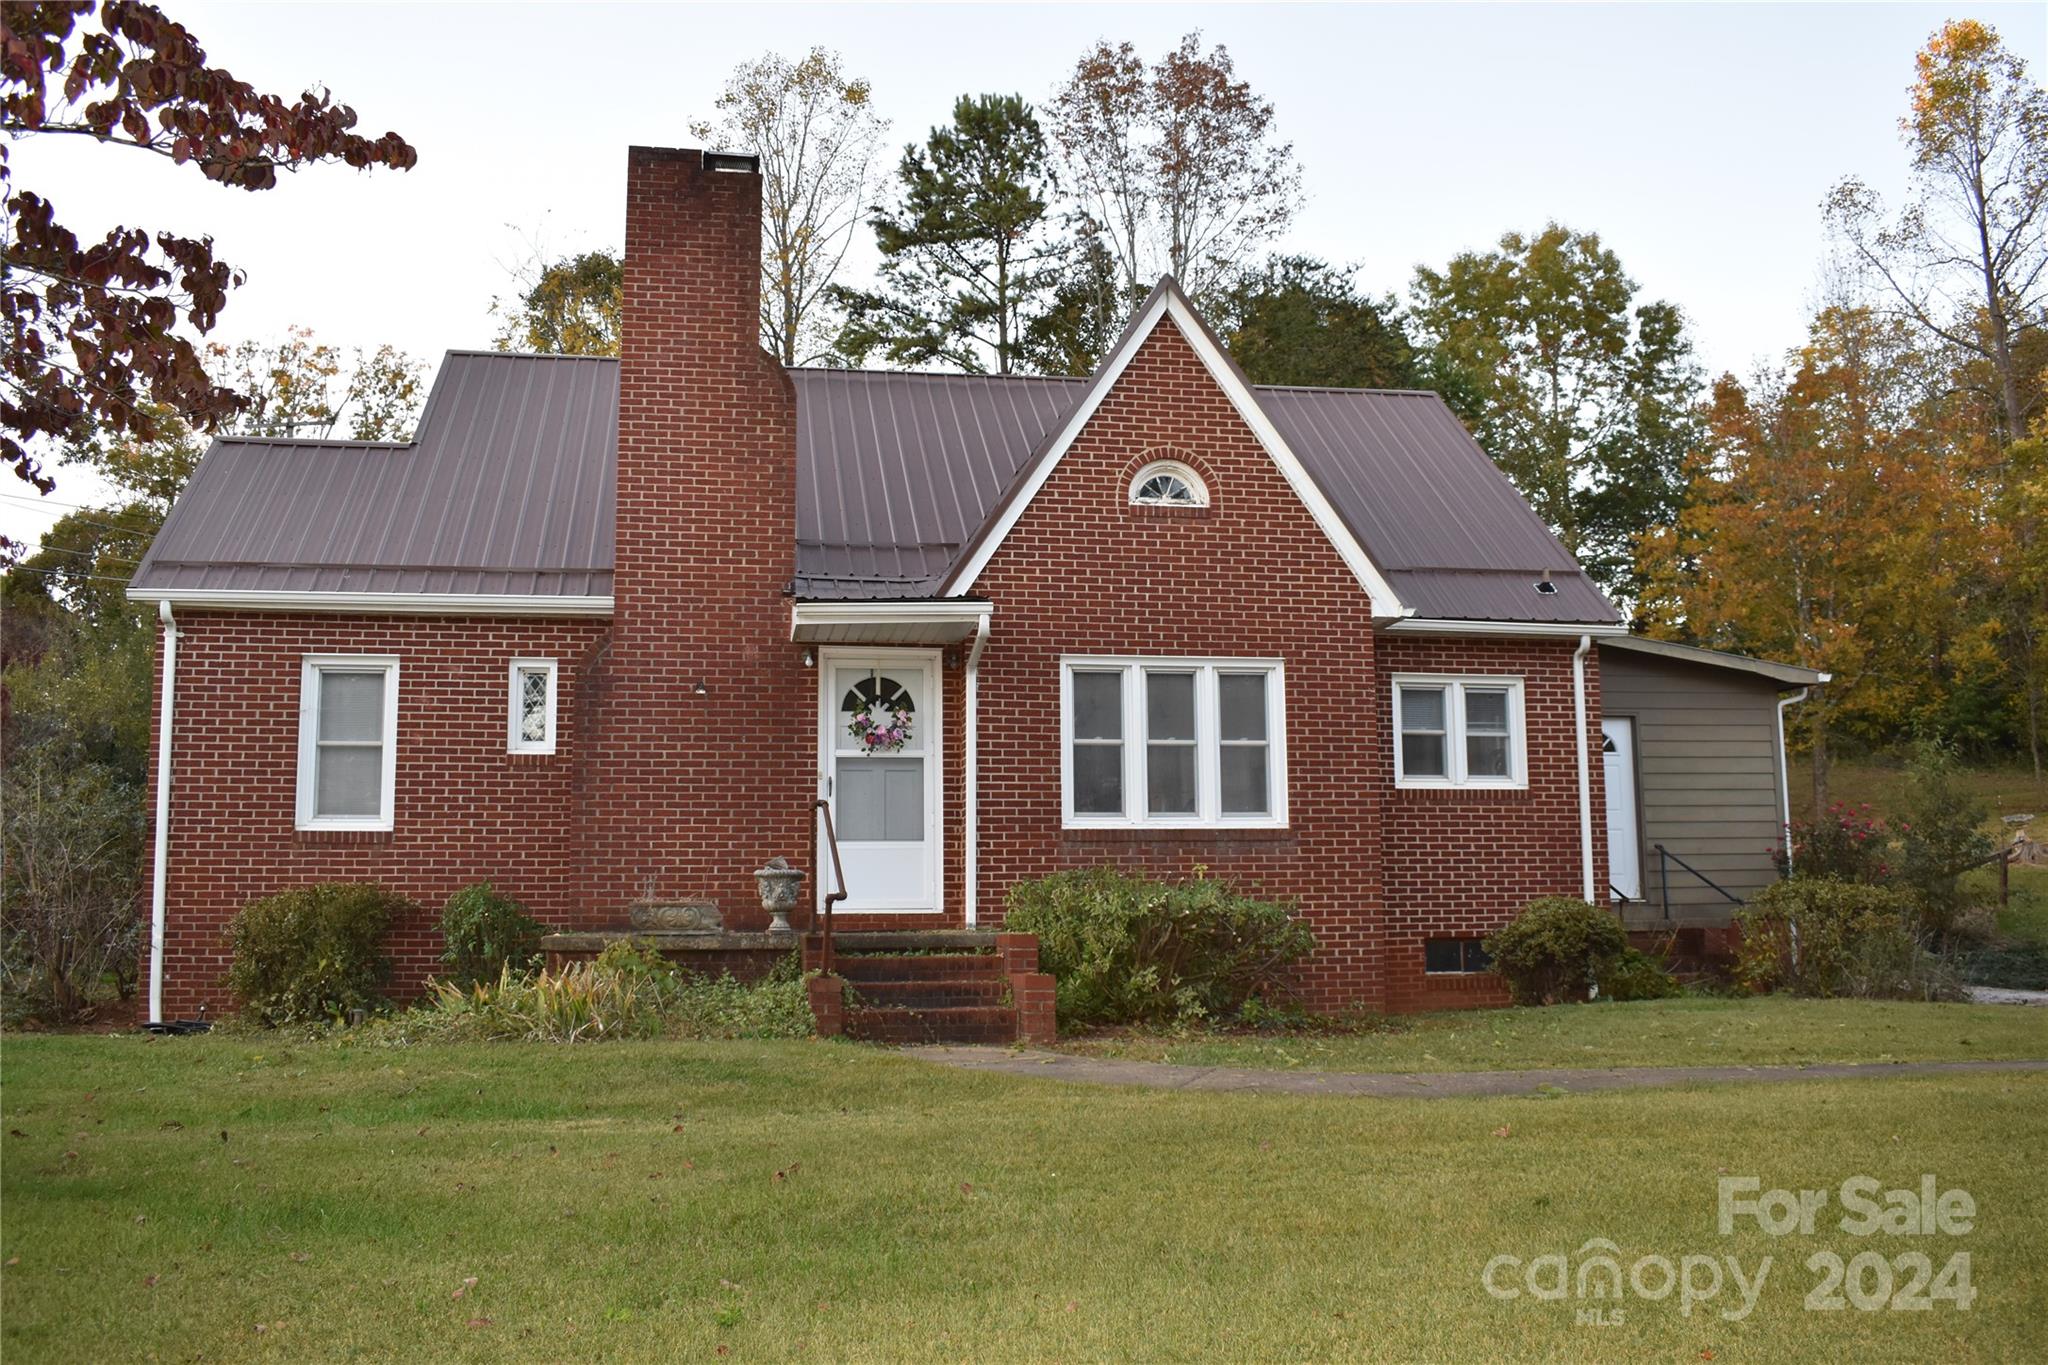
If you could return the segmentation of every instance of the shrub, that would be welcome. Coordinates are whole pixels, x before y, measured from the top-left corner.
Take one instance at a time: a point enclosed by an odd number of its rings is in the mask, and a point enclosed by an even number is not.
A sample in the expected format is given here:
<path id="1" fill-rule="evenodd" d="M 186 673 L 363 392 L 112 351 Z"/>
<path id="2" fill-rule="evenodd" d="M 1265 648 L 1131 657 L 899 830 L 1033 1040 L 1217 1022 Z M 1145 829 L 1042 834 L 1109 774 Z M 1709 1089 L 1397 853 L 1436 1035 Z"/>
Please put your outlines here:
<path id="1" fill-rule="evenodd" d="M 448 977 L 460 986 L 498 979 L 507 965 L 522 970 L 532 966 L 545 927 L 531 917 L 520 903 L 497 893 L 489 883 L 482 883 L 459 890 L 446 901 L 439 924 L 445 945 L 440 960 L 449 967 Z"/>
<path id="2" fill-rule="evenodd" d="M 1631 947 L 1625 949 L 1598 976 L 1599 998 L 1619 1002 L 1671 998 L 1684 994 L 1684 988 L 1660 961 Z"/>
<path id="3" fill-rule="evenodd" d="M 1781 875 L 1877 884 L 1893 875 L 1892 833 L 1881 818 L 1873 816 L 1867 803 L 1854 808 L 1838 802 L 1831 804 L 1821 818 L 1813 822 L 1793 821 L 1790 832 L 1790 861 L 1788 866 L 1785 849 L 1773 849 L 1773 856 Z"/>
<path id="4" fill-rule="evenodd" d="M 1975 900 L 1963 887 L 1961 874 L 1968 865 L 1988 857 L 1997 846 L 1981 828 L 1990 815 L 1988 805 L 1972 796 L 1956 781 L 1952 755 L 1938 744 L 1921 744 L 1907 775 L 1906 817 L 1896 825 L 1900 841 L 1897 882 L 1915 896 L 1923 933 L 1933 944 L 1952 945 Z"/>
<path id="5" fill-rule="evenodd" d="M 498 979 L 463 987 L 449 980 L 435 984 L 432 997 L 390 1025 L 398 1040 L 583 1042 L 625 1038 L 789 1038 L 810 1036 L 814 1030 L 806 978 L 793 954 L 761 981 L 745 985 L 729 975 L 700 979 L 681 973 L 659 955 L 626 939 L 609 944 L 595 961 L 570 964 L 559 972 L 501 969 Z"/>
<path id="6" fill-rule="evenodd" d="M 0 787 L 0 867 L 0 964 L 4 964 L 4 994 L 9 1018 L 35 1017 L 57 1025 L 89 1016 L 96 1007 L 96 994 L 109 976 L 123 997 L 132 983 L 140 928 L 134 900 L 137 859 L 142 839 L 142 793 L 104 764 L 78 760 L 52 743 L 21 745 L 9 758 Z"/>
<path id="7" fill-rule="evenodd" d="M 1510 923 L 1485 940 L 1484 949 L 1492 958 L 1493 970 L 1504 978 L 1516 1003 L 1545 1004 L 1589 999 L 1592 987 L 1621 959 L 1628 947 L 1625 933 L 1614 914 L 1572 897 L 1549 897 L 1535 900 Z"/>
<path id="8" fill-rule="evenodd" d="M 1251 1000 L 1292 995 L 1288 970 L 1314 950 L 1313 935 L 1281 905 L 1240 895 L 1227 884 L 1198 873 L 1188 880 L 1163 883 L 1105 867 L 1065 872 L 1011 887 L 1007 901 L 1006 928 L 1038 935 L 1042 968 L 1056 976 L 1056 1011 L 1065 1022 L 1125 1023 L 1235 1017 Z"/>
<path id="9" fill-rule="evenodd" d="M 234 918 L 228 934 L 233 956 L 227 983 L 252 1019 L 269 1026 L 334 1019 L 377 1003 L 379 989 L 389 976 L 390 964 L 380 951 L 382 939 L 393 918 L 412 908 L 404 899 L 376 885 L 331 883 L 290 890 L 251 903 Z"/>
<path id="10" fill-rule="evenodd" d="M 1916 902 L 1898 889 L 1802 877 L 1774 883 L 1735 915 L 1743 933 L 1737 974 L 1751 987 L 1813 996 L 1912 999 L 1954 999 L 1962 993 L 1952 967 L 1923 948 L 1915 931 Z"/>

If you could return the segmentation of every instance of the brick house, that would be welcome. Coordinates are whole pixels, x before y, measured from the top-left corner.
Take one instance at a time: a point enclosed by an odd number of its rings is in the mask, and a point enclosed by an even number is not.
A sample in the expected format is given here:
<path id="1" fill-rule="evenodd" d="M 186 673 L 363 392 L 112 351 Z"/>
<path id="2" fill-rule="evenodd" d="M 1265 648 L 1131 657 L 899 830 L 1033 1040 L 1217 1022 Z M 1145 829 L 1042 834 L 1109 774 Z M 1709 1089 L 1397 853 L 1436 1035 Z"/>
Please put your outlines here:
<path id="1" fill-rule="evenodd" d="M 138 570 L 130 592 L 162 616 L 152 881 L 152 1018 L 222 1007 L 223 925 L 251 897 L 320 880 L 377 880 L 429 908 L 392 943 L 403 994 L 437 965 L 433 909 L 456 888 L 487 878 L 565 932 L 617 929 L 638 899 L 713 903 L 737 937 L 766 927 L 751 872 L 771 855 L 821 867 L 814 801 L 829 801 L 845 863 L 844 931 L 990 930 L 1017 880 L 1104 862 L 1176 876 L 1198 867 L 1299 907 L 1320 943 L 1301 985 L 1313 1005 L 1395 1011 L 1499 1000 L 1475 941 L 1540 894 L 1608 896 L 1600 642 L 1625 634 L 1616 613 L 1434 394 L 1253 387 L 1171 280 L 1161 282 L 1090 380 L 784 369 L 757 346 L 760 179 L 750 158 L 635 147 L 629 157 L 623 345 L 619 360 L 451 352 L 409 443 L 218 439 Z"/>

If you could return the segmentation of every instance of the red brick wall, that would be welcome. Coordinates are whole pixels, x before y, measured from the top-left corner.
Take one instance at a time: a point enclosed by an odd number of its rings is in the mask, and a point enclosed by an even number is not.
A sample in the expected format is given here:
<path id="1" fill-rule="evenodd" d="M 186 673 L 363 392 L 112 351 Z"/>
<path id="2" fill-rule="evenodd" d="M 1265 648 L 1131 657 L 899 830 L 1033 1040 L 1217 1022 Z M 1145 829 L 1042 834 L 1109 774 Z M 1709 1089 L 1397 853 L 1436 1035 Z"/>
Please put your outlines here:
<path id="1" fill-rule="evenodd" d="M 488 879 L 549 923 L 572 924 L 577 890 L 572 775 L 584 742 L 573 721 L 582 698 L 583 666 L 604 639 L 606 622 L 573 620 L 181 613 L 174 735 L 164 1009 L 170 1018 L 220 1012 L 228 1002 L 219 981 L 228 961 L 221 931 L 243 903 L 268 893 L 322 881 L 377 881 L 420 903 L 421 912 L 397 926 L 390 945 L 400 995 L 415 991 L 441 952 L 435 926 L 442 901 L 457 888 Z M 302 659 L 312 653 L 398 655 L 400 662 L 394 830 L 383 833 L 300 832 L 294 829 Z M 509 661 L 517 656 L 558 659 L 558 737 L 555 755 L 508 755 Z M 144 866 L 144 915 L 151 869 Z"/>
<path id="2" fill-rule="evenodd" d="M 626 904 L 644 892 L 717 901 L 731 927 L 766 927 L 750 872 L 775 854 L 809 866 L 809 805 L 815 791 L 814 676 L 789 641 L 789 587 L 795 554 L 795 400 L 792 385 L 758 345 L 761 179 L 756 174 L 705 171 L 696 152 L 633 148 L 629 154 L 616 526 L 616 629 L 593 693 L 594 743 L 586 750 L 580 875 L 583 911 L 592 924 L 622 923 Z"/>
<path id="3" fill-rule="evenodd" d="M 1367 596 L 1175 326 L 1167 320 L 1148 339 L 993 558 L 974 589 L 997 603 L 982 669 L 980 884 L 984 922 L 997 920 L 1010 884 L 1065 868 L 1108 863 L 1174 876 L 1200 865 L 1253 891 L 1298 903 L 1323 945 L 1302 984 L 1317 1007 L 1381 1006 L 1378 719 L 1372 707 L 1374 642 Z M 1059 676 L 1061 654 L 1277 657 L 1284 661 L 1290 824 L 1286 830 L 1230 833 L 1061 830 Z M 1165 514 L 1128 507 L 1126 482 L 1138 463 L 1178 457 L 1204 473 L 1213 499 L 1208 510 Z"/>
<path id="4" fill-rule="evenodd" d="M 1425 976 L 1422 941 L 1429 937 L 1480 937 L 1505 923 L 1531 900 L 1541 895 L 1581 895 L 1582 874 L 1572 657 L 1577 641 L 1523 641 L 1486 637 L 1382 637 L 1374 710 L 1378 723 L 1375 761 L 1387 784 L 1383 842 L 1388 1008 L 1397 1011 L 1507 1002 L 1496 977 Z M 1404 673 L 1518 676 L 1524 679 L 1529 784 L 1527 790 L 1393 788 L 1392 676 Z M 1588 771 L 1592 801 L 1596 886 L 1604 885 L 1605 863 L 1597 649 L 1587 653 Z"/>

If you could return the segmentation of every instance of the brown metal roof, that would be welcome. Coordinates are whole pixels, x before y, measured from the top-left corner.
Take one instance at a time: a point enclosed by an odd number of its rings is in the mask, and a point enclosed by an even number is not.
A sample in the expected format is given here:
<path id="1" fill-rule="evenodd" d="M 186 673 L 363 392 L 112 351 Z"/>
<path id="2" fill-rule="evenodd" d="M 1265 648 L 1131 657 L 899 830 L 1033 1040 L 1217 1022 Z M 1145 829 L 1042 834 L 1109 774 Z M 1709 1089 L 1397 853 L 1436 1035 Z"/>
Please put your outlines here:
<path id="1" fill-rule="evenodd" d="M 225 439 L 215 441 L 137 572 L 134 589 L 605 596 L 611 594 L 618 365 L 608 359 L 449 352 L 411 444 Z M 798 403 L 797 597 L 819 601 L 930 598 L 1089 390 L 1085 380 L 803 369 L 790 371 Z M 1616 621 L 1617 615 L 1435 393 L 1260 387 L 1256 399 L 1408 608 L 1425 618 L 1575 623 Z"/>
<path id="2" fill-rule="evenodd" d="M 606 597 L 612 592 L 618 369 L 609 359 L 449 352 L 436 378 L 413 442 L 403 444 L 222 438 L 212 444 L 134 575 L 135 590 L 243 590 Z"/>

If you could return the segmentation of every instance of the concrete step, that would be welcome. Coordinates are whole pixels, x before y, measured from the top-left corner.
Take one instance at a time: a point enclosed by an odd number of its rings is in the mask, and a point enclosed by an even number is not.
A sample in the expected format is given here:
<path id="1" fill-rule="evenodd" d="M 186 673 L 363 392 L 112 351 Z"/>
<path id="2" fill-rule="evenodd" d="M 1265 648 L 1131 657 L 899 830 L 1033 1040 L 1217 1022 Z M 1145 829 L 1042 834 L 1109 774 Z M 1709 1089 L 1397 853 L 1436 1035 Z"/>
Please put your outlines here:
<path id="1" fill-rule="evenodd" d="M 1003 958 L 993 954 L 899 955 L 855 955 L 837 954 L 834 961 L 837 974 L 854 983 L 889 981 L 923 981 L 977 979 L 1004 979 Z"/>
<path id="2" fill-rule="evenodd" d="M 1010 1043 L 1017 1037 L 1016 1011 L 1010 1007 L 962 1006 L 923 1009 L 862 1005 L 850 1008 L 846 1015 L 847 1036 L 871 1042 L 906 1044 L 938 1042 L 979 1043 Z"/>
<path id="3" fill-rule="evenodd" d="M 1009 987 L 1007 979 L 953 976 L 903 981 L 854 981 L 852 986 L 858 998 L 868 1005 L 916 1009 L 983 1006 L 992 1007 L 1004 1004 Z"/>

